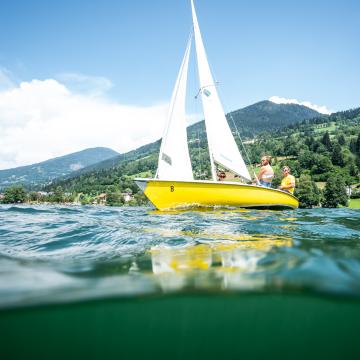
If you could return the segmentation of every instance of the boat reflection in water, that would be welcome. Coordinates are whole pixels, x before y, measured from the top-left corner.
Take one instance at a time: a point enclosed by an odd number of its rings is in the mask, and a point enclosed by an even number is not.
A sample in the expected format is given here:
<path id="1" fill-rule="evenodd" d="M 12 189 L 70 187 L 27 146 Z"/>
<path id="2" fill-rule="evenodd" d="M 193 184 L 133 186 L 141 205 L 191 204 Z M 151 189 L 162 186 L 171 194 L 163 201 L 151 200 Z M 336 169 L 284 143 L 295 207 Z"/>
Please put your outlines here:
<path id="1" fill-rule="evenodd" d="M 180 247 L 164 246 L 164 245 L 152 247 L 150 251 L 151 255 L 153 273 L 156 274 L 161 286 L 164 291 L 173 291 L 186 288 L 199 290 L 203 289 L 210 290 L 226 289 L 231 290 L 261 290 L 266 284 L 265 267 L 267 272 L 271 266 L 277 266 L 271 264 L 271 260 L 263 262 L 266 257 L 277 247 L 292 247 L 292 238 L 283 236 L 259 235 L 212 235 L 201 234 L 202 236 L 215 238 L 214 240 Z"/>

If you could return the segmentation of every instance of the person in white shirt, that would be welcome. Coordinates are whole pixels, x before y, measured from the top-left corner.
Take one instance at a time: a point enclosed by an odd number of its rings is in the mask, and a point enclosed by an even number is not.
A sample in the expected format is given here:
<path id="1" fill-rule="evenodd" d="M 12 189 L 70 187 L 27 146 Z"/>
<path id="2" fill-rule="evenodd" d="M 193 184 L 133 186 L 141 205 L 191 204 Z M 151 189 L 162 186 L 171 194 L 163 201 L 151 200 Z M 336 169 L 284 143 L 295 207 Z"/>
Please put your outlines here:
<path id="1" fill-rule="evenodd" d="M 263 156 L 261 159 L 261 168 L 259 173 L 257 177 L 258 181 L 258 185 L 270 188 L 272 184 L 272 180 L 274 177 L 274 172 L 270 164 L 271 157 L 269 156 Z"/>

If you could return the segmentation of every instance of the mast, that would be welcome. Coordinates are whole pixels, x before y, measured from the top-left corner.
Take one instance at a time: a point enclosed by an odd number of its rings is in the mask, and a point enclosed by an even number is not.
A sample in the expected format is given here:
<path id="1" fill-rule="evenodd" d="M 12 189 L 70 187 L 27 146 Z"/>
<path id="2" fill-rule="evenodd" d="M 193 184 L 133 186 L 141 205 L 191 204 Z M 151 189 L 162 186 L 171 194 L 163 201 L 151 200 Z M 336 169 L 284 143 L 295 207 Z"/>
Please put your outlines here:
<path id="1" fill-rule="evenodd" d="M 201 86 L 201 79 L 199 63 L 199 53 L 198 49 L 199 45 L 203 47 L 201 35 L 197 19 L 197 17 L 194 5 L 193 0 L 191 0 L 192 13 L 193 25 L 193 29 L 194 33 L 196 50 L 198 62 L 198 73 L 200 81 L 200 87 L 199 91 L 203 101 L 203 92 L 205 88 Z M 206 121 L 205 122 L 205 128 L 208 142 L 209 158 L 210 158 L 211 172 L 213 181 L 217 181 L 216 167 L 215 164 L 212 150 L 212 146 L 209 135 L 210 131 L 210 129 L 208 129 L 208 125 Z M 205 52 L 205 49 L 202 50 Z"/>
<path id="2" fill-rule="evenodd" d="M 216 86 L 211 73 L 198 22 L 193 0 L 191 0 L 192 13 L 194 33 L 200 86 L 200 92 L 202 101 L 209 149 L 212 173 L 213 180 L 216 181 L 215 162 L 237 174 L 247 180 L 251 180 L 251 177 L 240 153 L 228 123 L 217 92 Z"/>

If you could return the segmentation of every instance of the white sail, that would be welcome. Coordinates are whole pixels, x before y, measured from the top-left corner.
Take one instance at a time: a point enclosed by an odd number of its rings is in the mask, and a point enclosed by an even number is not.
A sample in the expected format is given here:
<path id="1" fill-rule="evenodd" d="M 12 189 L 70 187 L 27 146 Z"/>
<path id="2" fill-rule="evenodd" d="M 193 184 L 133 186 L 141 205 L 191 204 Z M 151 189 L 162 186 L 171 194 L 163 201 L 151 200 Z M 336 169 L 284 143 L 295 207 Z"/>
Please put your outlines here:
<path id="1" fill-rule="evenodd" d="M 198 23 L 193 0 L 191 0 L 193 21 L 197 58 L 200 86 L 200 90 L 202 101 L 209 147 L 210 157 L 217 163 L 246 179 L 251 181 L 251 177 L 247 169 L 243 159 L 239 151 L 231 131 L 228 125 L 222 106 L 218 96 L 214 81 L 210 70 Z M 212 163 L 213 175 L 214 179 L 214 166 Z"/>
<path id="2" fill-rule="evenodd" d="M 156 177 L 162 180 L 193 180 L 193 176 L 187 141 L 185 109 L 186 90 L 189 56 L 191 45 L 191 39 L 190 37 L 173 92 L 169 110 L 167 122 L 163 137 L 159 155 L 158 167 Z"/>

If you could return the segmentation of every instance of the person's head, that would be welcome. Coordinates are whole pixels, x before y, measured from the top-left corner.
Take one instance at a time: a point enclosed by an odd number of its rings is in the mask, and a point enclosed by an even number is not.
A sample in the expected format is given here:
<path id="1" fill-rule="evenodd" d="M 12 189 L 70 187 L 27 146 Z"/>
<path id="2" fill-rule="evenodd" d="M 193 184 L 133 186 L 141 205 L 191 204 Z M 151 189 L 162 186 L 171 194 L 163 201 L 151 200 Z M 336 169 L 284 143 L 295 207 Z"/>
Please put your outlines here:
<path id="1" fill-rule="evenodd" d="M 271 157 L 266 155 L 262 156 L 261 160 L 261 164 L 262 166 L 270 164 Z"/>
<path id="2" fill-rule="evenodd" d="M 220 179 L 222 179 L 226 178 L 226 175 L 224 171 L 220 171 L 219 176 Z"/>
<path id="3" fill-rule="evenodd" d="M 290 168 L 288 166 L 284 166 L 282 169 L 283 176 L 288 176 L 286 175 L 290 174 Z"/>

